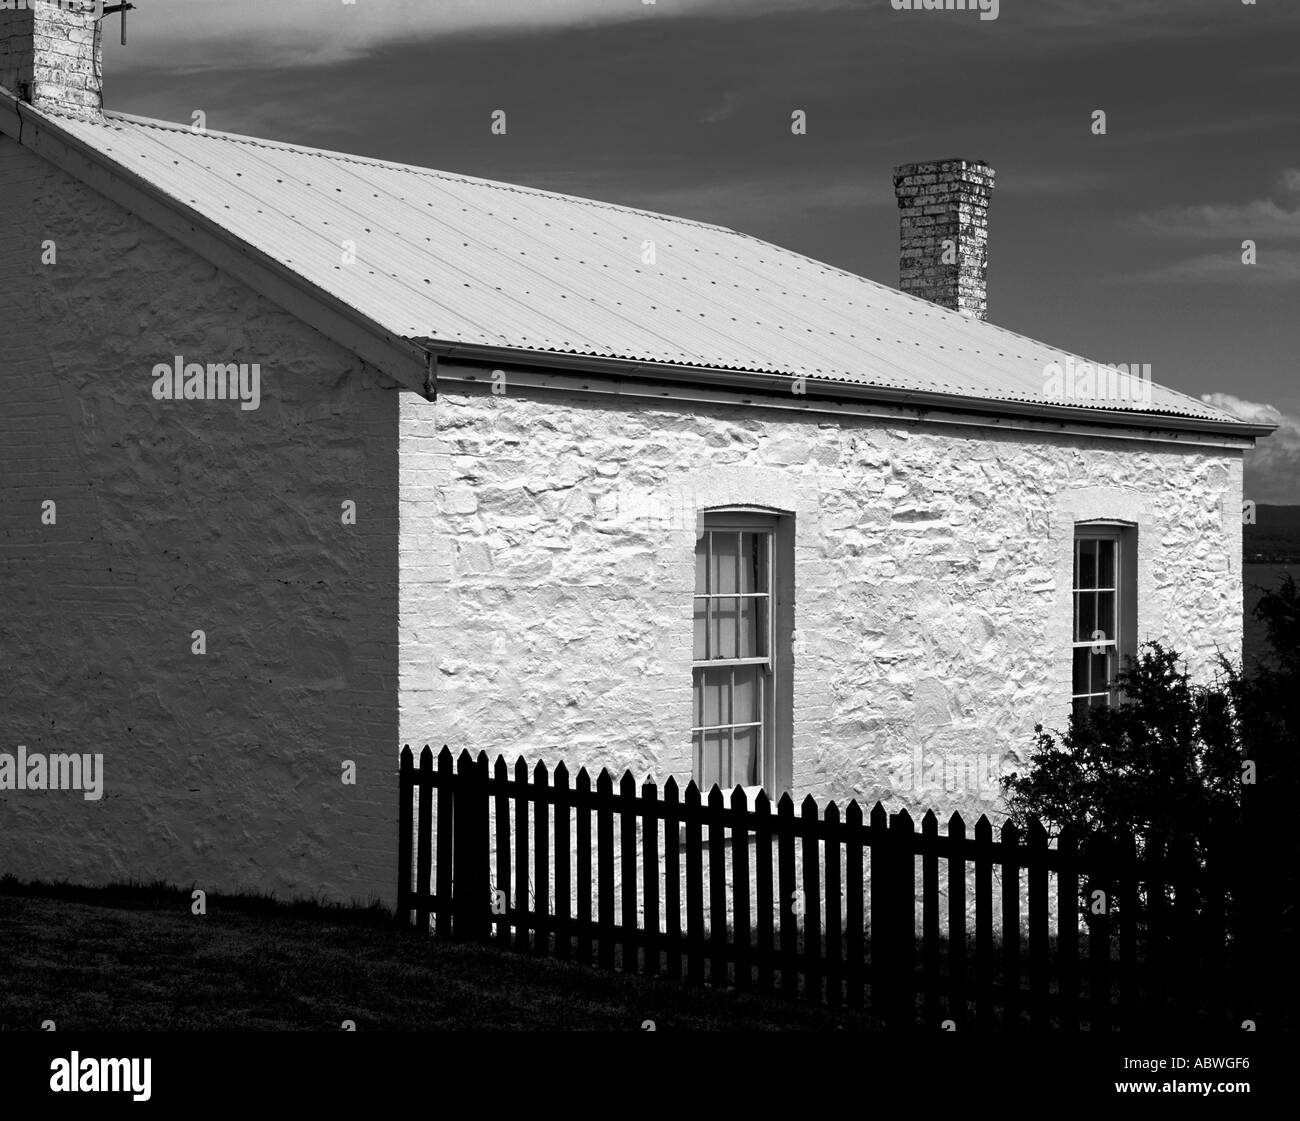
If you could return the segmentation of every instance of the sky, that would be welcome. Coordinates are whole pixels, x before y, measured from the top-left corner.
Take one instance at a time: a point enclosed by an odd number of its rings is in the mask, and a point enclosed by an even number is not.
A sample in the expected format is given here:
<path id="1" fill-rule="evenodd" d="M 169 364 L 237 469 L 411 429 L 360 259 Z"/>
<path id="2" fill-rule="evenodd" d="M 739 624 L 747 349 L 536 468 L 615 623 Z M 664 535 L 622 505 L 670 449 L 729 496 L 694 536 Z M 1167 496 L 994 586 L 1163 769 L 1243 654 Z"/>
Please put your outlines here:
<path id="1" fill-rule="evenodd" d="M 202 109 L 209 127 L 539 187 L 722 224 L 892 286 L 898 283 L 898 215 L 890 174 L 898 163 L 955 157 L 984 159 L 998 172 L 990 210 L 989 321 L 1101 362 L 1150 364 L 1153 379 L 1279 429 L 1247 457 L 1246 497 L 1260 503 L 1300 503 L 1300 2 L 1282 0 L 1000 0 L 987 11 L 895 10 L 904 0 L 224 0 L 138 0 L 121 48 L 116 15 L 105 19 L 105 96 L 108 109 L 188 123 Z M 507 112 L 506 135 L 492 133 L 492 112 Z M 806 113 L 806 135 L 791 132 L 793 111 Z M 1254 241 L 1255 264 L 1243 262 L 1245 241 Z M 1106 113 L 1104 136 L 1093 126 L 1097 109 Z"/>

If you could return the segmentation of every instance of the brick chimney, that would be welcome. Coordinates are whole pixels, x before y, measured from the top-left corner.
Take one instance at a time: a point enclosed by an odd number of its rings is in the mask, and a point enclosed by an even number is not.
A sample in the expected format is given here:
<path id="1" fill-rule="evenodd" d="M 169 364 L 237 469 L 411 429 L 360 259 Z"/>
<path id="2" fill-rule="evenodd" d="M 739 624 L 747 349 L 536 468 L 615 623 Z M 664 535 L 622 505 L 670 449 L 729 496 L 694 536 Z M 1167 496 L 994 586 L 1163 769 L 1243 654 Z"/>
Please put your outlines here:
<path id="1" fill-rule="evenodd" d="M 901 221 L 900 290 L 982 320 L 987 314 L 986 278 L 987 264 L 987 211 L 994 183 L 994 170 L 982 160 L 953 159 L 909 164 L 894 168 L 894 180 Z"/>
<path id="2" fill-rule="evenodd" d="M 40 108 L 87 116 L 102 113 L 102 61 L 100 27 L 95 0 L 0 0 L 0 84 L 15 96 Z"/>

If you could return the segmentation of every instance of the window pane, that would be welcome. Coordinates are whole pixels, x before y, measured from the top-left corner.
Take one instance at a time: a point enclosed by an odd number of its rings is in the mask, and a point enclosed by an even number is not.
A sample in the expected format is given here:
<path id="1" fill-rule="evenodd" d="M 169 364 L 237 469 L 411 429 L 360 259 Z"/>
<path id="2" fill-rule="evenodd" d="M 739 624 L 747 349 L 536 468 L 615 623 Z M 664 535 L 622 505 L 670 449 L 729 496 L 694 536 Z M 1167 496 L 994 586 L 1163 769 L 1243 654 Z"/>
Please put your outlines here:
<path id="1" fill-rule="evenodd" d="M 766 620 L 767 602 L 765 598 L 740 599 L 741 623 L 740 633 L 741 643 L 738 656 L 744 658 L 763 657 L 767 656 L 767 624 Z"/>
<path id="2" fill-rule="evenodd" d="M 742 556 L 739 591 L 743 593 L 762 592 L 767 591 L 765 570 L 766 535 L 755 533 L 744 533 L 741 538 Z"/>
<path id="3" fill-rule="evenodd" d="M 763 666 L 734 666 L 734 686 L 732 694 L 732 722 L 739 724 L 752 722 L 760 720 L 759 703 L 759 695 L 757 681 L 759 673 L 765 672 Z"/>
<path id="4" fill-rule="evenodd" d="M 1075 588 L 1092 588 L 1096 586 L 1097 565 L 1096 556 L 1097 541 L 1093 539 L 1079 539 L 1077 543 L 1077 558 L 1075 578 Z"/>
<path id="5" fill-rule="evenodd" d="M 1077 695 L 1089 692 L 1088 681 L 1088 660 L 1091 655 L 1088 648 L 1079 647 L 1073 650 L 1073 685 L 1072 692 Z"/>
<path id="6" fill-rule="evenodd" d="M 699 661 L 706 660 L 708 656 L 706 641 L 706 617 L 708 600 L 698 597 L 694 602 L 694 623 L 693 660 Z"/>
<path id="7" fill-rule="evenodd" d="M 707 583 L 708 557 L 707 548 L 709 536 L 706 532 L 697 539 L 695 549 L 695 594 L 700 595 L 705 594 L 709 591 Z"/>
<path id="8" fill-rule="evenodd" d="M 760 785 L 757 772 L 758 758 L 758 729 L 736 729 L 734 737 L 734 747 L 732 753 L 730 774 L 727 776 L 729 785 Z"/>
<path id="9" fill-rule="evenodd" d="M 711 600 L 710 658 L 734 658 L 738 656 L 736 652 L 736 630 L 739 600 L 732 598 Z"/>
<path id="10" fill-rule="evenodd" d="M 1085 694 L 1104 693 L 1109 691 L 1117 668 L 1116 655 L 1113 647 L 1108 648 L 1099 654 L 1095 653 L 1088 646 L 1073 649 L 1073 692 L 1076 696 Z"/>
<path id="11" fill-rule="evenodd" d="M 738 532 L 718 530 L 710 533 L 712 553 L 711 591 L 715 594 L 734 594 L 737 590 L 737 568 L 740 557 Z"/>
<path id="12" fill-rule="evenodd" d="M 1096 627 L 1096 592 L 1077 592 L 1075 598 L 1076 602 L 1075 641 L 1087 641 L 1092 639 L 1092 633 Z"/>
<path id="13" fill-rule="evenodd" d="M 727 750 L 730 733 L 726 731 L 702 733 L 702 764 L 696 772 L 702 793 L 707 795 L 714 785 L 723 782 L 724 754 Z"/>
<path id="14" fill-rule="evenodd" d="M 1106 638 L 1115 639 L 1115 592 L 1098 592 L 1097 597 L 1097 612 L 1096 627 L 1105 633 Z"/>
<path id="15" fill-rule="evenodd" d="M 1112 540 L 1098 541 L 1098 587 L 1115 588 L 1115 554 L 1116 542 Z"/>
<path id="16" fill-rule="evenodd" d="M 1100 654 L 1094 654 L 1088 651 L 1090 666 L 1090 685 L 1088 692 L 1097 693 L 1107 691 L 1110 687 L 1113 668 L 1111 651 L 1108 650 Z"/>
<path id="17" fill-rule="evenodd" d="M 703 699 L 702 726 L 713 726 L 721 724 L 729 724 L 732 720 L 730 698 L 730 667 L 716 669 L 699 669 L 696 673 Z"/>

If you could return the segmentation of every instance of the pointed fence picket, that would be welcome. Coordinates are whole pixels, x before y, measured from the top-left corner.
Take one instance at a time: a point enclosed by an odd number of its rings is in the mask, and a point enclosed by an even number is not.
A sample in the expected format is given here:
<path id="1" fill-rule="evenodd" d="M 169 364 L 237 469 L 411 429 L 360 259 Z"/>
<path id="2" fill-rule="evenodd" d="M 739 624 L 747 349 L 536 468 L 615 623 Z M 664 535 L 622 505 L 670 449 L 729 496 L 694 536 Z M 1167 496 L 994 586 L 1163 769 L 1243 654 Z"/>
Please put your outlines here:
<path id="1" fill-rule="evenodd" d="M 954 813 L 942 833 L 932 811 L 915 824 L 905 811 L 890 815 L 878 802 L 864 819 L 863 807 L 755 797 L 666 780 L 663 789 L 602 771 L 593 784 L 586 770 L 517 763 L 423 749 L 417 762 L 408 746 L 399 759 L 398 917 L 428 932 L 623 970 L 843 1007 L 890 1025 L 953 1030 L 1034 1028 L 1100 1031 L 1180 1022 L 1224 1027 L 1250 1018 L 1231 922 L 1239 910 L 1230 838 L 1201 861 L 1188 846 L 1157 840 L 1137 852 L 1132 836 L 1082 846 L 1068 829 L 1053 841 L 1037 821 L 1022 832 L 1008 822 L 996 838 L 989 818 L 981 816 L 972 830 Z"/>

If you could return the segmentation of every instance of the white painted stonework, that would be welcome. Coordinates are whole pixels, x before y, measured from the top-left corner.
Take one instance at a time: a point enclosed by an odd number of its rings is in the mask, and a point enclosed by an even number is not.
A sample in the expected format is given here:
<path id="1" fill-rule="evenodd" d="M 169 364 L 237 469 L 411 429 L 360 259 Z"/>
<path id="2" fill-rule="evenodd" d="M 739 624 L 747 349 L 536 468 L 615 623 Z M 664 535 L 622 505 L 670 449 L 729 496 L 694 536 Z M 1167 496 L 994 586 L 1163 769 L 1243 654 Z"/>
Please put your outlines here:
<path id="1" fill-rule="evenodd" d="M 1196 676 L 1210 675 L 1216 650 L 1239 657 L 1241 640 L 1240 451 L 1097 438 L 809 417 L 742 405 L 677 408 L 527 390 L 444 392 L 435 405 L 404 394 L 401 404 L 401 735 L 403 742 L 578 765 L 686 782 L 690 777 L 692 601 L 696 510 L 749 503 L 795 516 L 794 795 L 952 813 L 998 812 L 998 777 L 1026 759 L 1036 722 L 1064 727 L 1069 709 L 1072 556 L 1075 521 L 1106 517 L 1139 524 L 1139 635 L 1183 651 Z"/>
<path id="2" fill-rule="evenodd" d="M 0 874 L 95 884 L 132 878 L 221 890 L 244 888 L 334 899 L 392 897 L 395 872 L 396 389 L 277 307 L 4 137 L 0 141 L 0 401 L 0 751 L 104 753 L 102 799 L 91 802 L 70 791 L 0 791 Z M 260 408 L 245 412 L 237 401 L 158 401 L 153 396 L 152 366 L 179 354 L 196 361 L 260 362 Z M 344 500 L 358 503 L 357 525 L 341 524 Z M 206 632 L 206 654 L 192 654 L 194 630 Z M 56 524 L 40 521 L 45 500 L 56 502 Z M 57 249 L 57 263 L 41 264 L 46 240 Z M 356 784 L 341 781 L 347 760 L 356 764 Z"/>

